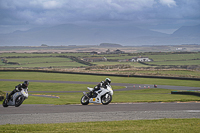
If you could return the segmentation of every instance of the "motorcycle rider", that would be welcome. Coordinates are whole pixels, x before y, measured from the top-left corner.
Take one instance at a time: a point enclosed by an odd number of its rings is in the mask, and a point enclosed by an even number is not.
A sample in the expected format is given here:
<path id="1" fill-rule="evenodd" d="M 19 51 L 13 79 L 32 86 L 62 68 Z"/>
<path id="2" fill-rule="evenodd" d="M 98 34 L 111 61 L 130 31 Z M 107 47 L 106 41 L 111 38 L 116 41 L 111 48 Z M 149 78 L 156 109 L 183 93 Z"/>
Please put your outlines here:
<path id="1" fill-rule="evenodd" d="M 96 85 L 90 93 L 91 98 L 95 93 L 95 91 L 100 90 L 101 86 L 103 88 L 107 88 L 107 85 L 110 85 L 111 81 L 111 79 L 107 78 L 106 77 L 105 81 L 101 81 L 98 85 Z"/>
<path id="2" fill-rule="evenodd" d="M 11 96 L 17 92 L 19 92 L 23 89 L 21 88 L 29 90 L 28 89 L 29 81 L 24 81 L 23 83 L 16 86 L 15 85 L 15 89 L 8 95 L 7 103 L 11 98 Z"/>

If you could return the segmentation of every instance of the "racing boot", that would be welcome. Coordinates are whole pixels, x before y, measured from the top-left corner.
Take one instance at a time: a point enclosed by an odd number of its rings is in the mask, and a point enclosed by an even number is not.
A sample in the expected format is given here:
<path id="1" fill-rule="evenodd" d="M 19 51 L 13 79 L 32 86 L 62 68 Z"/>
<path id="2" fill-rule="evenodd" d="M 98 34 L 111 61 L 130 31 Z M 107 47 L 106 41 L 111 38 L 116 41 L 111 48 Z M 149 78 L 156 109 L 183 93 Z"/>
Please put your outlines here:
<path id="1" fill-rule="evenodd" d="M 17 91 L 13 90 L 8 96 L 7 101 L 8 103 L 14 93 Z"/>
<path id="2" fill-rule="evenodd" d="M 5 100 L 7 104 L 10 100 L 11 99 L 11 95 L 9 93 L 8 98 L 5 99 L 7 100 Z"/>
<path id="3" fill-rule="evenodd" d="M 91 95 L 90 96 L 91 98 L 95 97 L 96 92 L 94 91 L 96 90 L 92 90 L 90 93 Z"/>
<path id="4" fill-rule="evenodd" d="M 95 90 L 92 90 L 91 92 L 90 90 L 89 97 L 92 98 L 96 97 L 97 93 L 96 94 Z"/>

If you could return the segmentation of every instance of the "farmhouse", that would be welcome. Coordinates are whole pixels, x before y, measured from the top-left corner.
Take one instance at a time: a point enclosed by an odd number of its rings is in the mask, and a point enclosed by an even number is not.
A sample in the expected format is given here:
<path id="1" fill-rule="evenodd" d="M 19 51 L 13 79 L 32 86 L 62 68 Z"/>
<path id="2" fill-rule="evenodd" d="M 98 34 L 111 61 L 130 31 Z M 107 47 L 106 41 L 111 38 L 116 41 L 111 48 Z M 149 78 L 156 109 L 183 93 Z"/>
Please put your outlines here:
<path id="1" fill-rule="evenodd" d="M 134 57 L 130 59 L 117 60 L 120 62 L 145 62 L 152 61 L 154 60 L 147 58 L 149 57 Z"/>
<path id="2" fill-rule="evenodd" d="M 132 62 L 144 62 L 153 61 L 147 57 L 133 57 L 133 58 L 129 60 Z"/>

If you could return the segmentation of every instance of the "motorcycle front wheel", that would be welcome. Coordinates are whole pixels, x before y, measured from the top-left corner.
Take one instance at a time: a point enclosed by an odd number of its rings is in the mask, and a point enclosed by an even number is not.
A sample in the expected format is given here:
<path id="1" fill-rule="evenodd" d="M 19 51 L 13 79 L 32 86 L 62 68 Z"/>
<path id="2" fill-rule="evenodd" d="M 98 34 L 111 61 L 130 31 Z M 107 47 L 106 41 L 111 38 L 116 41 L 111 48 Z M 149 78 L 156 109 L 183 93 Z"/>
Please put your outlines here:
<path id="1" fill-rule="evenodd" d="M 89 98 L 87 96 L 83 95 L 81 99 L 81 104 L 84 105 L 88 105 L 89 103 Z"/>
<path id="2" fill-rule="evenodd" d="M 112 95 L 110 94 L 104 94 L 106 95 L 102 96 L 101 101 L 103 105 L 105 105 L 109 104 L 112 100 Z"/>
<path id="3" fill-rule="evenodd" d="M 19 107 L 23 102 L 24 101 L 24 97 L 22 96 L 18 96 L 15 101 L 15 107 Z"/>

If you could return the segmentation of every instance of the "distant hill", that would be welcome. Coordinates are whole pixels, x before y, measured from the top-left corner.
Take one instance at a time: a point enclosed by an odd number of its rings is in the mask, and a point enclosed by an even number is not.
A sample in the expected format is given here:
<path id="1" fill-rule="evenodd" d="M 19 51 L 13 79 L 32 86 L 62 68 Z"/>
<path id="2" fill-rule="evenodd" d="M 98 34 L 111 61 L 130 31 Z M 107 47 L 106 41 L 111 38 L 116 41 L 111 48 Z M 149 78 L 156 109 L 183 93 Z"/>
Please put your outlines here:
<path id="1" fill-rule="evenodd" d="M 195 25 L 197 26 L 183 26 L 177 30 L 171 35 L 173 36 L 175 36 L 182 37 L 180 36 L 185 37 L 200 37 L 200 25 Z"/>
<path id="2" fill-rule="evenodd" d="M 101 42 L 100 47 L 121 47 L 123 46 L 119 44 L 107 43 L 102 43 Z"/>
<path id="3" fill-rule="evenodd" d="M 51 27 L 45 28 L 38 28 L 32 29 L 25 31 L 16 31 L 12 33 L 8 34 L 0 34 L 0 46 L 13 46 L 17 45 L 24 46 L 31 45 L 36 46 L 40 46 L 41 44 L 45 44 L 49 46 L 68 45 L 96 45 L 100 44 L 104 42 L 106 43 L 119 44 L 127 46 L 142 45 L 166 45 L 189 44 L 200 44 L 200 25 L 194 26 L 184 26 L 179 29 L 172 34 L 171 35 L 140 28 L 136 27 L 110 27 L 98 28 L 100 27 L 91 28 L 79 26 L 72 24 L 62 24 L 64 25 L 59 25 Z"/>

